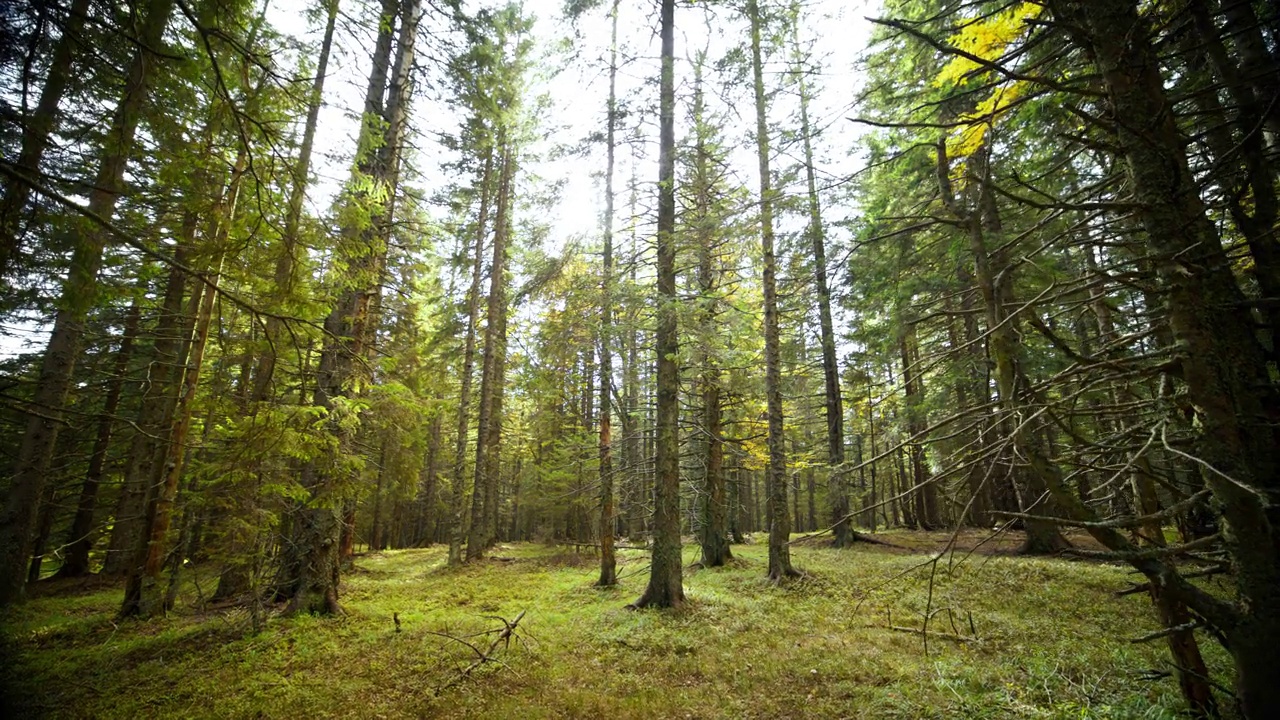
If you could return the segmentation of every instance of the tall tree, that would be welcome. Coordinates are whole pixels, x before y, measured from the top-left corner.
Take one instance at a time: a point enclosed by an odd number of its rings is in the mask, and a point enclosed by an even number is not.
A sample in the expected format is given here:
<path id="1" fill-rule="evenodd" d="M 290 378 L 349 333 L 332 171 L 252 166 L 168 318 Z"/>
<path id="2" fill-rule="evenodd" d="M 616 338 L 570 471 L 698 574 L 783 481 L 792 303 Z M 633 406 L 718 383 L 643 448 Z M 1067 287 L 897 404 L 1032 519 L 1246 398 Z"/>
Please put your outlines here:
<path id="1" fill-rule="evenodd" d="M 466 557 L 468 561 L 482 557 L 490 538 L 489 515 L 494 511 L 501 435 L 501 366 L 505 352 L 505 328 L 507 308 L 506 269 L 512 200 L 512 177 L 515 171 L 515 160 L 511 142 L 505 128 L 499 128 L 496 138 L 500 166 L 487 309 L 487 319 L 484 341 L 470 530 L 468 535 Z"/>
<path id="2" fill-rule="evenodd" d="M 110 232 L 96 222 L 110 219 L 122 194 L 124 174 L 134 150 L 134 142 L 148 92 L 157 74 L 158 57 L 151 50 L 160 46 L 174 6 L 173 0 L 148 0 L 137 46 L 125 76 L 125 85 L 100 151 L 98 170 L 91 187 L 86 217 L 77 222 L 70 268 L 62 287 L 61 299 L 41 365 L 40 375 L 29 418 L 13 473 L 14 478 L 0 520 L 0 605 L 15 602 L 23 595 L 40 498 L 46 484 L 63 418 L 63 413 L 84 330 L 85 317 L 94 303 L 97 277 Z"/>
<path id="3" fill-rule="evenodd" d="M 857 536 L 852 532 L 844 449 L 843 405 L 831 307 L 831 291 L 828 278 L 826 247 L 827 241 L 821 208 L 813 146 L 813 128 L 810 117 L 810 90 L 806 81 L 807 69 L 803 66 L 799 40 L 800 26 L 799 3 L 794 3 L 791 10 L 793 31 L 795 73 L 799 103 L 808 215 L 806 231 L 812 249 L 815 285 L 817 293 L 827 437 L 829 474 L 827 497 L 835 547 L 847 547 Z"/>
<path id="4" fill-rule="evenodd" d="M 606 159 L 602 262 L 600 327 L 599 336 L 600 351 L 599 424 L 599 475 L 601 488 L 600 543 L 601 565 L 597 586 L 608 587 L 616 584 L 615 529 L 617 523 L 615 505 L 612 427 L 613 339 L 613 289 L 614 257 L 613 236 L 614 214 L 614 178 L 617 122 L 618 20 L 620 0 L 614 0 L 610 12 L 611 31 L 609 54 L 609 92 L 606 109 Z"/>
<path id="5" fill-rule="evenodd" d="M 730 558 L 728 512 L 724 462 L 725 447 L 724 434 L 721 359 L 724 329 L 722 324 L 722 264 L 719 256 L 723 251 L 723 236 L 729 222 L 720 193 L 722 177 L 718 169 L 724 166 L 724 159 L 715 146 L 715 131 L 707 114 L 703 75 L 708 53 L 702 49 L 693 58 L 694 84 L 691 116 L 693 139 L 687 179 L 681 187 L 688 206 L 685 210 L 683 228 L 696 250 L 697 267 L 694 291 L 697 296 L 696 315 L 692 320 L 695 342 L 696 386 L 702 407 L 698 435 L 700 486 L 698 494 L 700 507 L 697 518 L 698 536 L 702 554 L 700 564 L 705 567 L 723 566 Z"/>
<path id="6" fill-rule="evenodd" d="M 273 295 L 278 304 L 283 304 L 293 288 L 298 265 L 299 236 L 303 207 L 310 181 L 311 161 L 339 8 L 339 0 L 321 0 L 326 12 L 326 25 L 308 98 L 308 105 L 301 144 L 293 166 L 284 226 L 275 267 Z M 270 395 L 285 323 L 280 313 L 274 313 L 266 319 L 264 331 L 266 347 L 259 357 L 253 374 L 254 380 L 252 399 L 259 402 L 267 400 Z"/>
<path id="7" fill-rule="evenodd" d="M 1181 354 L 1182 375 L 1203 428 L 1197 447 L 1206 484 L 1214 495 L 1228 529 L 1225 538 L 1235 566 L 1238 603 L 1225 603 L 1193 588 L 1161 563 L 1137 564 L 1154 584 L 1200 613 L 1223 632 L 1237 669 L 1236 688 L 1247 717 L 1264 717 L 1280 707 L 1280 668 L 1269 659 L 1280 638 L 1280 518 L 1266 496 L 1280 491 L 1280 463 L 1274 450 L 1280 443 L 1276 412 L 1280 405 L 1249 316 L 1235 309 L 1246 305 L 1219 236 L 1199 196 L 1174 116 L 1165 109 L 1171 105 L 1151 38 L 1150 20 L 1140 15 L 1136 2 L 1062 1 L 1049 3 L 1056 19 L 1070 24 L 1073 41 L 1083 49 L 1101 74 L 1115 117 L 1146 119 L 1141 123 L 1117 123 L 1114 131 L 1139 204 L 1139 217 L 1165 289 L 1173 336 L 1186 353 Z"/>
<path id="8" fill-rule="evenodd" d="M 494 233 L 484 339 L 471 517 L 466 552 L 466 560 L 478 559 L 497 538 L 503 408 L 507 344 L 507 315 L 509 310 L 508 259 L 513 238 L 516 182 L 521 141 L 522 85 L 529 44 L 527 35 L 530 24 L 517 5 L 510 4 L 495 12 L 482 12 L 477 19 L 475 51 L 481 59 L 480 73 L 476 79 L 485 116 L 493 128 L 498 175 L 495 202 Z"/>
<path id="9" fill-rule="evenodd" d="M 449 565 L 456 565 L 462 562 L 462 547 L 464 531 L 463 512 L 467 442 L 472 382 L 476 344 L 476 329 L 478 324 L 480 288 L 483 260 L 484 242 L 491 195 L 491 178 L 493 166 L 493 149 L 487 145 L 483 171 L 480 177 L 480 203 L 472 265 L 471 281 L 466 296 L 467 313 L 463 357 L 460 373 L 460 384 L 457 414 L 454 461 L 451 479 L 450 514 Z"/>
<path id="10" fill-rule="evenodd" d="M 751 50 L 755 105 L 755 127 L 760 189 L 759 204 L 763 273 L 762 284 L 764 302 L 765 374 L 767 410 L 769 462 L 766 474 L 767 521 L 769 529 L 769 553 L 768 576 L 776 582 L 799 574 L 791 565 L 789 549 L 790 531 L 786 487 L 786 458 L 783 410 L 780 343 L 773 219 L 774 197 L 770 167 L 770 150 L 766 92 L 764 83 L 762 41 L 763 18 L 756 0 L 747 0 L 747 13 L 751 26 Z"/>
<path id="11" fill-rule="evenodd" d="M 349 448 L 351 429 L 342 426 L 343 415 L 352 411 L 346 401 L 353 394 L 356 366 L 368 360 L 374 315 L 373 301 L 381 284 L 389 237 L 390 205 L 395 195 L 400 143 L 409 98 L 421 2 L 385 0 L 379 19 L 380 30 L 368 87 L 352 187 L 344 213 L 341 243 L 346 274 L 339 280 L 340 292 L 325 323 L 326 337 L 319 362 L 313 404 L 329 412 L 339 453 Z M 291 610 L 334 614 L 342 612 L 338 600 L 340 523 L 337 512 L 342 503 L 346 458 L 321 458 L 310 462 L 302 472 L 309 499 L 294 517 L 292 545 L 297 548 L 286 560 L 282 593 L 289 601 Z M 398 23 L 393 63 L 389 39 Z"/>
<path id="12" fill-rule="evenodd" d="M 679 496 L 679 440 L 678 435 L 679 389 L 678 366 L 679 339 L 677 333 L 676 296 L 675 179 L 674 0 L 662 0 L 660 14 L 661 51 L 657 253 L 658 316 L 655 340 L 657 374 L 656 378 L 655 461 L 653 542 L 649 581 L 645 591 L 632 607 L 674 608 L 684 604 Z"/>

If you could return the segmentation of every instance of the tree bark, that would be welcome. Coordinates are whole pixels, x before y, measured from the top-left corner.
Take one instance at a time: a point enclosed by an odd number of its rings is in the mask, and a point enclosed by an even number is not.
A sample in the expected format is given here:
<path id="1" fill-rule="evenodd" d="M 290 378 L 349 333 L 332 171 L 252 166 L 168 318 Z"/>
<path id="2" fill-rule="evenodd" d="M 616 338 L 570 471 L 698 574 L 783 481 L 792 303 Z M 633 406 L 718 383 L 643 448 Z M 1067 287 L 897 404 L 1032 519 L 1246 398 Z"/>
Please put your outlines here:
<path id="1" fill-rule="evenodd" d="M 613 242 L 615 153 L 617 116 L 616 97 L 618 15 L 620 0 L 614 0 L 611 9 L 611 31 L 609 73 L 609 94 L 607 105 L 605 200 L 601 293 L 600 344 L 599 431 L 599 475 L 601 487 L 600 535 L 601 563 L 597 586 L 608 587 L 616 584 L 615 530 L 616 522 L 611 418 L 612 410 L 611 390 L 613 378 Z"/>
<path id="2" fill-rule="evenodd" d="M 502 361 L 507 304 L 506 291 L 506 263 L 512 184 L 515 160 L 504 129 L 499 129 L 497 140 L 500 168 L 487 308 L 487 319 L 484 342 L 470 528 L 467 540 L 466 561 L 482 558 L 489 541 L 490 519 L 496 494 L 497 465 L 490 462 L 491 454 L 496 461 L 500 449 L 501 425 L 501 396 L 503 392 L 499 375 Z"/>
<path id="3" fill-rule="evenodd" d="M 660 129 L 658 195 L 657 256 L 658 317 L 655 340 L 657 375 L 656 379 L 655 458 L 653 541 L 649 580 L 645 592 L 631 607 L 675 608 L 683 604 L 682 568 L 682 548 L 680 530 L 678 400 L 679 384 L 677 360 L 679 341 L 677 330 L 675 266 L 676 252 L 675 226 L 674 39 L 674 0 L 661 0 L 661 21 Z"/>
<path id="4" fill-rule="evenodd" d="M 769 144 L 761 43 L 762 19 L 756 0 L 748 0 L 747 11 L 751 24 L 751 43 L 756 123 L 756 142 L 760 179 L 760 216 L 763 263 L 764 327 L 765 363 L 769 461 L 766 473 L 767 521 L 769 528 L 769 550 L 768 577 L 776 582 L 798 574 L 791 565 L 789 549 L 790 525 L 787 506 L 785 437 L 783 420 L 780 339 L 776 284 L 776 262 L 774 248 L 773 210 L 774 194 L 770 170 Z"/>

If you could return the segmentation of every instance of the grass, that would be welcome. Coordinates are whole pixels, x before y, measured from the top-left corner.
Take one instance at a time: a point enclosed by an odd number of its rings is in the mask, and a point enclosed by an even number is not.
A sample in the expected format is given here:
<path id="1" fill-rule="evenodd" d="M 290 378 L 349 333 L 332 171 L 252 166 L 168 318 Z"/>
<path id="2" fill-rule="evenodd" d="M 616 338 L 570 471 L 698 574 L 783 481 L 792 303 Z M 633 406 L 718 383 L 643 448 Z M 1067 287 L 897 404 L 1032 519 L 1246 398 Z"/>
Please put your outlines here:
<path id="1" fill-rule="evenodd" d="M 624 610 L 648 579 L 644 552 L 621 551 L 620 588 L 595 589 L 595 557 L 536 545 L 499 546 L 500 557 L 455 570 L 445 568 L 442 548 L 363 555 L 343 580 L 344 618 L 275 617 L 256 635 L 244 610 L 199 610 L 193 586 L 167 620 L 116 622 L 119 588 L 70 589 L 35 598 L 3 616 L 3 648 L 7 655 L 8 717 L 103 718 L 167 717 L 222 718 L 360 717 L 609 718 L 1176 718 L 1181 704 L 1172 679 L 1145 680 L 1147 670 L 1166 668 L 1163 644 L 1127 642 L 1155 628 L 1153 616 L 1143 597 L 1112 598 L 1133 577 L 1118 566 L 1047 559 L 976 556 L 952 572 L 935 575 L 930 603 L 928 567 L 893 579 L 928 556 L 869 545 L 843 551 L 798 544 L 792 554 L 808 578 L 780 587 L 766 583 L 763 545 L 736 546 L 732 567 L 686 571 L 687 608 L 677 612 Z M 528 611 L 510 648 L 466 679 L 444 690 L 475 657 L 472 649 L 434 633 L 462 636 L 493 630 L 522 610 Z M 888 630 L 887 625 L 919 627 L 926 606 L 949 609 L 934 615 L 933 629 L 968 636 L 970 614 L 979 640 L 965 644 L 933 638 L 926 653 L 919 634 Z M 1202 643 L 1215 674 L 1224 678 L 1225 659 L 1216 647 Z M 696 559 L 696 547 L 686 547 L 686 563 Z M 486 647 L 491 635 L 469 640 Z"/>

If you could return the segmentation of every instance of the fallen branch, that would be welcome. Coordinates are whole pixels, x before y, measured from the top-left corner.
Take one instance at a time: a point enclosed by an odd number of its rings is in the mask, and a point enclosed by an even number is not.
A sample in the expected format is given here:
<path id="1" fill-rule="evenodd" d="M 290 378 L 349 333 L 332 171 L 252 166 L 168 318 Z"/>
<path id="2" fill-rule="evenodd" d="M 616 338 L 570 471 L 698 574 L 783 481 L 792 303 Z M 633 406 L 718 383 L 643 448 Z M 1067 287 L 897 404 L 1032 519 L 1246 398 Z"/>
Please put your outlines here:
<path id="1" fill-rule="evenodd" d="M 1058 525 L 1088 529 L 1097 528 L 1136 528 L 1154 522 L 1166 520 L 1190 508 L 1209 497 L 1210 490 L 1202 490 L 1177 503 L 1155 513 L 1134 517 L 1119 517 L 1101 521 L 1089 521 L 1008 511 L 991 511 L 993 515 L 1050 523 Z"/>
<path id="2" fill-rule="evenodd" d="M 860 542 L 888 547 L 901 550 L 910 551 L 914 549 L 887 541 L 879 539 L 869 534 L 849 529 L 849 541 L 855 543 Z M 818 539 L 833 532 L 834 526 L 826 529 L 813 532 L 786 542 L 787 545 L 796 545 L 803 544 L 809 541 Z M 853 513 L 848 516 L 852 517 Z"/>
<path id="3" fill-rule="evenodd" d="M 869 628 L 882 629 L 919 635 L 924 641 L 926 656 L 928 652 L 928 641 L 930 637 L 934 637 L 959 643 L 980 642 L 973 620 L 972 613 L 968 613 L 969 636 L 962 635 L 956 625 L 954 611 L 951 607 L 940 608 L 936 609 L 926 617 L 924 626 L 920 628 L 901 626 L 892 623 L 892 608 L 887 608 L 887 622 L 885 626 L 870 625 Z M 943 612 L 947 612 L 953 632 L 937 631 L 928 631 L 928 624 L 933 615 Z"/>
<path id="4" fill-rule="evenodd" d="M 930 631 L 926 633 L 919 628 L 915 628 L 902 626 L 891 625 L 885 627 L 885 629 L 929 637 L 944 639 L 959 643 L 966 643 L 979 642 L 979 638 L 945 632 L 935 631 Z"/>
<path id="5" fill-rule="evenodd" d="M 499 616 L 485 616 L 501 621 L 504 626 L 497 634 L 486 649 L 482 651 L 475 645 L 461 638 L 439 632 L 429 632 L 429 634 L 440 636 L 467 646 L 477 655 L 477 659 L 461 671 L 458 676 L 448 683 L 436 689 L 434 693 L 438 696 L 446 690 L 461 683 L 476 669 L 487 663 L 495 663 L 510 667 L 493 656 L 501 644 L 504 650 L 508 648 L 519 623 L 525 615 L 526 611 L 522 610 L 513 620 L 509 621 Z"/>

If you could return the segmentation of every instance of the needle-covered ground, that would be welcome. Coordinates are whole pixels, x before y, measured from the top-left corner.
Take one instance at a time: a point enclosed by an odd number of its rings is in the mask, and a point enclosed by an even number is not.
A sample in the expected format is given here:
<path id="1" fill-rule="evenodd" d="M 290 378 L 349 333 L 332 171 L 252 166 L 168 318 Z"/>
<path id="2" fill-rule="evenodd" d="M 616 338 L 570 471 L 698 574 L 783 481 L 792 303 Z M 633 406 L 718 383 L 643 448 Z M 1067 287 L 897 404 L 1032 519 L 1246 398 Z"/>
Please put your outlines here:
<path id="1" fill-rule="evenodd" d="M 75 585 L 37 587 L 37 597 L 3 616 L 7 717 L 110 718 L 482 717 L 487 718 L 1137 718 L 1176 717 L 1180 705 L 1161 641 L 1134 645 L 1130 640 L 1156 629 L 1148 601 L 1141 595 L 1117 599 L 1111 594 L 1135 579 L 1122 567 L 1064 560 L 974 555 L 948 572 L 948 561 L 906 572 L 931 556 L 865 544 L 843 551 L 803 544 L 794 547 L 793 558 L 809 577 L 779 588 L 766 582 L 764 545 L 735 546 L 731 568 L 686 570 L 687 607 L 676 612 L 626 610 L 647 580 L 647 559 L 642 551 L 622 551 L 619 588 L 594 589 L 596 558 L 561 548 L 522 544 L 498 546 L 495 558 L 455 570 L 445 568 L 442 548 L 361 555 L 342 581 L 345 618 L 270 617 L 256 634 L 246 609 L 202 609 L 197 586 L 208 592 L 213 576 L 198 573 L 168 619 L 115 621 L 120 589 Z M 523 611 L 514 639 L 464 678 L 478 655 L 462 639 L 484 652 L 500 627 Z M 927 608 L 933 609 L 927 650 L 920 634 L 890 628 L 919 628 Z M 1220 679 L 1225 668 L 1221 651 L 1205 642 L 1210 665 Z M 686 563 L 695 562 L 696 548 L 686 546 Z"/>

